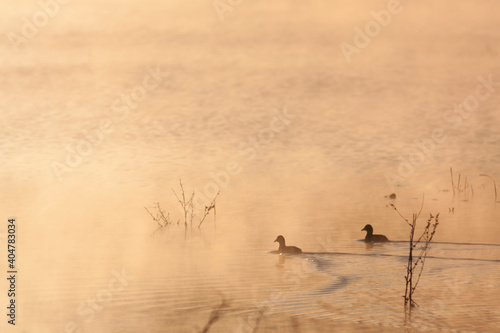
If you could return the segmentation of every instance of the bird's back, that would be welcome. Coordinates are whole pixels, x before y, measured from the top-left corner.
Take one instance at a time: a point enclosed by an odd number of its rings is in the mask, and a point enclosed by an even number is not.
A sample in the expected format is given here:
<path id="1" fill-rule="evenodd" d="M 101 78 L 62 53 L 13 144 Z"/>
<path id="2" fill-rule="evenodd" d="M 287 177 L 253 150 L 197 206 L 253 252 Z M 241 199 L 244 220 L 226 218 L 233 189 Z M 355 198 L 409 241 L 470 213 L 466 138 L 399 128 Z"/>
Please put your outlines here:
<path id="1" fill-rule="evenodd" d="M 389 239 L 384 235 L 379 234 L 375 234 L 368 237 L 367 238 L 369 239 L 365 239 L 366 241 L 373 242 L 389 242 Z"/>
<path id="2" fill-rule="evenodd" d="M 299 248 L 295 246 L 286 246 L 286 252 L 284 253 L 297 254 L 301 254 L 302 252 L 303 251 Z"/>

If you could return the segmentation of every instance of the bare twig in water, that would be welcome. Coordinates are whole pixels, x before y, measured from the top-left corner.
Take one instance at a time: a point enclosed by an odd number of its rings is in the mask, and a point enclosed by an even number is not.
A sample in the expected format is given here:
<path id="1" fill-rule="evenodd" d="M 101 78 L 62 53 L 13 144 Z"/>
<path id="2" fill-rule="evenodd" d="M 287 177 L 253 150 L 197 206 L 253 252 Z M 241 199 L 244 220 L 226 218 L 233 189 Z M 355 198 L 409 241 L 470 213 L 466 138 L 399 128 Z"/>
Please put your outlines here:
<path id="1" fill-rule="evenodd" d="M 188 202 L 189 216 L 191 229 L 192 229 L 192 225 L 195 215 L 195 207 L 194 200 L 195 192 L 193 191 L 190 199 Z"/>
<path id="2" fill-rule="evenodd" d="M 187 196 L 181 179 L 179 179 L 180 190 L 179 195 L 173 188 L 172 190 L 181 208 L 184 222 L 185 236 L 187 235 L 188 226 L 190 226 L 192 233 L 193 229 L 193 223 L 196 216 L 197 208 L 195 204 L 195 191 L 192 192 L 189 198 Z M 158 226 L 154 233 L 155 233 L 167 226 L 174 224 L 170 216 L 170 214 L 162 209 L 159 202 L 155 202 L 154 205 L 154 210 L 146 207 L 144 207 L 147 212 L 156 223 Z M 214 213 L 214 234 L 216 229 L 216 199 L 221 191 L 218 191 L 209 206 L 205 206 L 203 215 L 198 224 L 198 229 L 201 229 L 201 225 L 212 210 Z M 179 226 L 180 219 L 175 223 Z"/>
<path id="3" fill-rule="evenodd" d="M 456 194 L 462 194 L 462 192 L 465 196 L 464 200 L 467 201 L 469 200 L 469 193 L 471 196 L 471 200 L 474 196 L 474 191 L 473 186 L 469 180 L 467 176 L 465 176 L 464 182 L 460 173 L 458 175 L 458 181 L 456 185 L 455 184 L 454 180 L 453 171 L 451 167 L 450 169 L 451 182 L 454 198 Z M 463 186 L 460 185 L 463 182 Z"/>
<path id="4" fill-rule="evenodd" d="M 215 202 L 220 192 L 219 190 L 212 201 L 209 206 L 205 206 L 204 214 L 198 225 L 198 229 L 200 229 L 200 228 L 206 217 L 207 217 L 211 210 L 214 210 L 214 225 L 216 222 L 216 204 Z M 215 225 L 214 226 L 215 228 Z"/>
<path id="5" fill-rule="evenodd" d="M 207 333 L 210 329 L 210 328 L 215 322 L 219 320 L 222 315 L 222 311 L 226 308 L 228 307 L 228 303 L 226 301 L 224 297 L 223 296 L 221 304 L 212 311 L 209 317 L 209 319 L 207 323 L 203 329 L 202 329 L 201 333 Z"/>
<path id="6" fill-rule="evenodd" d="M 399 215 L 407 224 L 411 226 L 411 225 L 408 220 L 408 219 L 405 218 L 399 211 L 394 204 L 393 205 L 392 203 L 388 205 L 391 206 Z"/>
<path id="7" fill-rule="evenodd" d="M 491 179 L 493 181 L 494 189 L 495 198 L 494 199 L 496 203 L 497 201 L 497 190 L 496 183 L 495 179 L 491 176 L 486 174 L 480 174 L 479 176 L 487 177 Z"/>
<path id="8" fill-rule="evenodd" d="M 419 274 L 415 283 L 413 286 L 413 293 L 417 287 L 421 277 L 423 270 L 425 262 L 426 257 L 430 249 L 430 244 L 434 236 L 437 226 L 439 223 L 439 213 L 434 217 L 431 213 L 424 231 L 418 241 L 414 244 L 414 248 L 421 240 L 423 240 L 423 244 L 417 257 L 417 260 L 414 265 L 414 269 L 416 269 L 418 264 L 421 263 Z"/>
<path id="9" fill-rule="evenodd" d="M 405 282 L 406 282 L 404 299 L 405 301 L 405 309 L 409 308 L 410 313 L 413 306 L 418 305 L 413 299 L 413 295 L 419 283 L 425 263 L 427 255 L 430 249 L 430 245 L 435 234 L 439 221 L 439 213 L 434 217 L 431 213 L 424 230 L 420 237 L 414 242 L 417 221 L 423 209 L 423 199 L 420 211 L 412 215 L 412 222 L 410 223 L 403 216 L 394 205 L 391 205 L 396 211 L 411 228 L 410 235 L 408 261 L 406 268 Z M 420 243 L 420 248 L 417 250 L 417 247 Z M 418 251 L 415 255 L 413 251 Z M 414 280 L 415 273 L 417 275 Z"/>
<path id="10" fill-rule="evenodd" d="M 173 223 L 170 217 L 170 215 L 168 212 L 165 216 L 165 212 L 161 207 L 159 202 L 157 202 L 156 204 L 155 202 L 156 215 L 155 215 L 146 207 L 144 207 L 145 209 L 152 218 L 158 225 L 158 227 L 155 232 L 155 233 L 161 229 L 170 225 L 173 224 Z M 177 225 L 179 222 L 178 220 Z"/>
<path id="11" fill-rule="evenodd" d="M 174 189 L 172 189 L 172 191 L 176 197 L 183 211 L 184 217 L 185 228 L 187 228 L 188 224 L 188 214 L 191 213 L 191 229 L 192 227 L 192 219 L 194 216 L 194 205 L 193 201 L 195 193 L 194 191 L 193 191 L 189 200 L 186 200 L 185 192 L 183 186 L 182 181 L 180 178 L 179 180 L 181 191 L 181 196 L 178 196 Z"/>
<path id="12" fill-rule="evenodd" d="M 455 189 L 454 180 L 452 167 L 450 167 L 451 178 L 451 182 L 454 196 L 455 196 Z"/>

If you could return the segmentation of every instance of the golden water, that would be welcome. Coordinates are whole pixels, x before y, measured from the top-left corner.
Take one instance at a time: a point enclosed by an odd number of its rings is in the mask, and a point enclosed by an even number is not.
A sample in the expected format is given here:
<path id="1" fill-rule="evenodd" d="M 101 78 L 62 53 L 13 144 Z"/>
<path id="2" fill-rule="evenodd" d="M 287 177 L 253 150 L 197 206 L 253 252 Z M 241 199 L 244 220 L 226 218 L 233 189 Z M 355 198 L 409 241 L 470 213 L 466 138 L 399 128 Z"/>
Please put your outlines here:
<path id="1" fill-rule="evenodd" d="M 304 3 L 289 1 L 243 1 L 219 18 L 212 2 L 157 1 L 68 2 L 16 52 L 6 38 L 1 47 L 0 69 L 2 74 L 0 150 L 2 154 L 0 208 L 3 224 L 0 242 L 5 245 L 8 217 L 17 219 L 18 309 L 15 328 L 1 320 L 2 332 L 200 332 L 215 309 L 225 303 L 210 332 L 242 332 L 403 331 L 500 331 L 500 205 L 494 202 L 494 183 L 484 173 L 500 181 L 499 39 L 498 2 L 402 2 L 402 11 L 347 63 L 338 45 L 343 42 L 353 44 L 354 29 L 374 19 L 369 12 L 387 9 L 387 2 L 315 1 Z M 409 227 L 387 204 L 394 203 L 407 218 L 419 210 L 423 198 L 424 206 L 418 231 L 430 213 L 440 213 L 440 224 L 414 300 L 420 305 L 406 322 L 403 304 L 405 268 Z M 187 196 L 195 189 L 199 209 L 192 229 L 174 225 L 153 235 L 157 225 L 144 210 L 159 201 L 175 222 L 183 217 L 172 189 L 180 193 L 178 181 L 182 178 Z M 4 6 L 3 33 L 21 33 L 22 17 L 30 18 L 41 9 L 37 3 L 24 1 Z M 267 252 L 278 249 L 273 240 L 280 234 L 307 254 L 284 258 Z M 366 247 L 361 229 L 368 223 L 396 242 Z M 452 111 L 478 90 L 487 95 L 472 112 Z M 218 189 L 216 226 L 212 212 L 198 231 L 197 221 Z M 474 188 L 453 195 L 449 170 L 453 171 Z M 150 86 L 140 104 L 124 100 L 146 82 Z M 7 305 L 7 283 L 3 280 L 0 300 Z M 7 252 L 2 244 L 2 271 L 6 271 Z M 495 83 L 487 87 L 481 82 L 491 77 Z M 385 197 L 396 192 L 396 201 Z"/>

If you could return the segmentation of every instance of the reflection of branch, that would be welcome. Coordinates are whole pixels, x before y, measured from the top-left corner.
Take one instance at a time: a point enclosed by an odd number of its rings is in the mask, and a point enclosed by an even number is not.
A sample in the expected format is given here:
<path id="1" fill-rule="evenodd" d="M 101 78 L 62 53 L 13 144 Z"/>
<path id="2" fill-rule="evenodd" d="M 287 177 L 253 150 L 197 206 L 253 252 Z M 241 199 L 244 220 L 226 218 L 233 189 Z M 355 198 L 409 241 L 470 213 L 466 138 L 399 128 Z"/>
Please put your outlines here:
<path id="1" fill-rule="evenodd" d="M 222 313 L 221 313 L 224 309 L 228 307 L 228 305 L 225 299 L 223 297 L 221 303 L 218 307 L 214 309 L 210 315 L 209 320 L 201 332 L 202 333 L 207 333 L 210 329 L 210 328 L 222 315 Z"/>
<path id="2" fill-rule="evenodd" d="M 214 210 L 214 220 L 215 222 L 216 212 L 216 207 L 215 203 L 216 199 L 220 192 L 219 190 L 212 201 L 209 206 L 205 206 L 204 214 L 198 225 L 198 229 L 200 229 L 201 225 L 212 209 Z"/>

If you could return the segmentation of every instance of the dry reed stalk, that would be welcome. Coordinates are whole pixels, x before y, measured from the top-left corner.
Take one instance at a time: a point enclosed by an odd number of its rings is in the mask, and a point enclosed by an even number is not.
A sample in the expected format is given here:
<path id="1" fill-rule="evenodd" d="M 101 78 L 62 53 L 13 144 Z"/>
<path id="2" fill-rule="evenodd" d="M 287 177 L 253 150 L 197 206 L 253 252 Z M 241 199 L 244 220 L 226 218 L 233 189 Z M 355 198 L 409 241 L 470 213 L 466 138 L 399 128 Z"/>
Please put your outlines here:
<path id="1" fill-rule="evenodd" d="M 186 193 L 181 179 L 179 179 L 180 191 L 179 196 L 173 188 L 172 190 L 180 206 L 183 215 L 185 230 L 185 235 L 187 235 L 188 226 L 190 226 L 192 233 L 194 219 L 196 215 L 195 213 L 196 209 L 195 202 L 195 191 L 192 192 L 189 198 L 186 197 Z M 166 213 L 161 207 L 159 202 L 157 202 L 154 207 L 155 211 L 151 211 L 146 207 L 144 207 L 147 212 L 158 225 L 158 227 L 154 233 L 165 227 L 173 224 L 173 223 L 170 217 L 170 213 Z M 216 228 L 216 199 L 220 193 L 220 190 L 215 196 L 209 206 L 205 206 L 203 217 L 199 220 L 198 229 L 201 229 L 201 225 L 212 210 L 214 211 L 214 233 Z M 177 220 L 177 224 L 178 226 L 181 220 Z"/>
<path id="2" fill-rule="evenodd" d="M 415 239 L 415 233 L 418 219 L 422 211 L 424 202 L 422 199 L 422 205 L 418 213 L 413 213 L 411 222 L 403 216 L 393 204 L 390 205 L 411 228 L 410 232 L 408 261 L 406 266 L 405 287 L 404 303 L 406 308 L 410 311 L 413 306 L 418 305 L 413 299 L 413 295 L 419 283 L 424 267 L 427 255 L 430 249 L 430 245 L 435 234 L 439 221 L 439 213 L 434 217 L 431 213 L 423 232 L 416 242 Z M 416 247 L 420 244 L 421 246 L 418 253 L 415 255 Z"/>
<path id="3" fill-rule="evenodd" d="M 494 191 L 494 196 L 495 194 L 494 201 L 497 202 L 498 202 L 497 197 L 497 188 L 495 179 L 491 176 L 486 174 L 480 174 L 479 176 L 487 177 L 491 179 L 493 181 Z"/>

